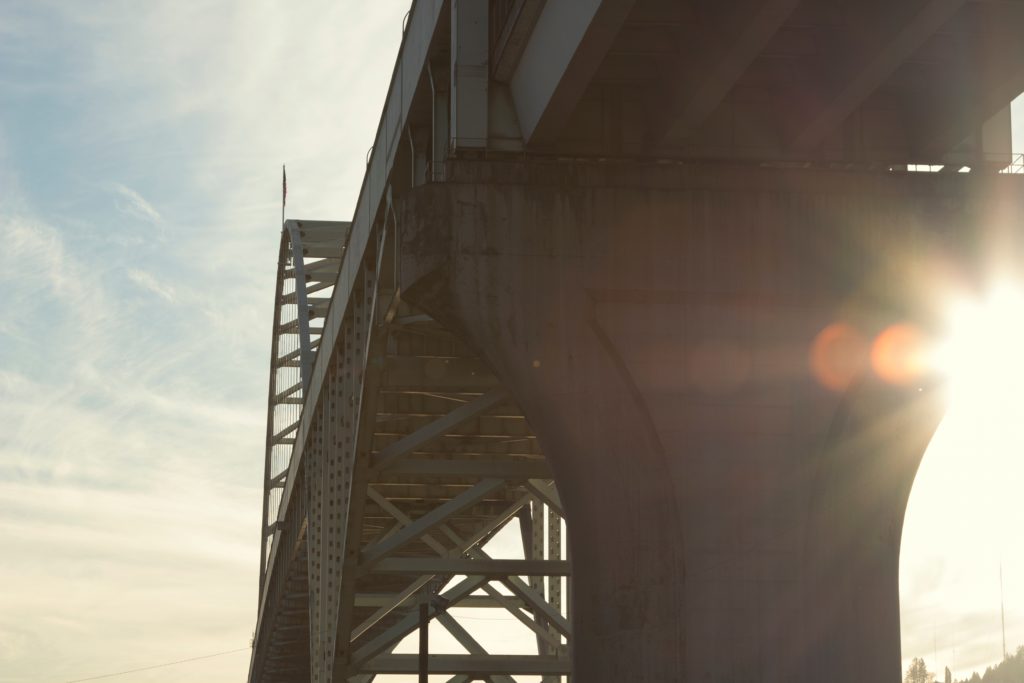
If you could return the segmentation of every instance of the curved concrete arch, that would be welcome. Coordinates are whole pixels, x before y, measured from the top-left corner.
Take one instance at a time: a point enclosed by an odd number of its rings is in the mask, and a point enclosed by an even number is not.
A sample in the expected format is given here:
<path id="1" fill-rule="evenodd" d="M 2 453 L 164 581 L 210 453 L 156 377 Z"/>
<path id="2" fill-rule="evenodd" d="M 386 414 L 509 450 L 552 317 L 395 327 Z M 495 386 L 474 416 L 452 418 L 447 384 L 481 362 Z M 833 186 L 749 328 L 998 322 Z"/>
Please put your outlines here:
<path id="1" fill-rule="evenodd" d="M 469 338 L 522 406 L 552 464 L 570 526 L 574 571 L 574 673 L 587 681 L 742 681 L 893 680 L 899 679 L 898 552 L 902 518 L 916 467 L 942 412 L 937 393 L 867 381 L 846 397 L 817 383 L 807 358 L 816 335 L 835 320 L 850 320 L 870 339 L 888 325 L 908 319 L 928 324 L 926 257 L 932 244 L 972 240 L 970 186 L 960 179 L 896 176 L 887 172 L 836 172 L 627 163 L 459 163 L 450 165 L 447 183 L 420 187 L 397 197 L 406 296 Z"/>
<path id="2" fill-rule="evenodd" d="M 865 377 L 847 391 L 834 419 L 814 471 L 804 558 L 812 588 L 805 593 L 803 642 L 809 645 L 808 658 L 814 671 L 840 670 L 853 672 L 859 680 L 899 680 L 902 674 L 901 663 L 899 597 L 899 559 L 905 513 L 916 473 L 946 408 L 942 390 L 933 386 L 896 387 Z M 887 634 L 885 639 L 877 639 L 878 631 Z"/>

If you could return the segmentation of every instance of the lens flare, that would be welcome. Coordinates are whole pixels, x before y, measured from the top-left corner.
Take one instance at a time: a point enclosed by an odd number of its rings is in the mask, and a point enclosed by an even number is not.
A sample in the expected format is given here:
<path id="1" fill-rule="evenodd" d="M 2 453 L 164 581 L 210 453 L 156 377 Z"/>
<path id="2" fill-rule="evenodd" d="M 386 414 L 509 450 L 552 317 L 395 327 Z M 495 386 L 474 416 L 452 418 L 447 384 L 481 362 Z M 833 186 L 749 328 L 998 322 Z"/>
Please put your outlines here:
<path id="1" fill-rule="evenodd" d="M 925 376 L 931 365 L 925 337 L 916 327 L 908 324 L 896 324 L 885 329 L 875 338 L 871 351 L 871 367 L 881 379 L 892 384 L 907 385 Z"/>
<path id="2" fill-rule="evenodd" d="M 868 355 L 868 346 L 866 340 L 856 329 L 845 323 L 833 323 L 824 328 L 815 338 L 812 344 L 810 354 L 810 365 L 815 378 L 824 386 L 834 391 L 843 391 L 858 376 L 862 373 L 867 363 Z"/>

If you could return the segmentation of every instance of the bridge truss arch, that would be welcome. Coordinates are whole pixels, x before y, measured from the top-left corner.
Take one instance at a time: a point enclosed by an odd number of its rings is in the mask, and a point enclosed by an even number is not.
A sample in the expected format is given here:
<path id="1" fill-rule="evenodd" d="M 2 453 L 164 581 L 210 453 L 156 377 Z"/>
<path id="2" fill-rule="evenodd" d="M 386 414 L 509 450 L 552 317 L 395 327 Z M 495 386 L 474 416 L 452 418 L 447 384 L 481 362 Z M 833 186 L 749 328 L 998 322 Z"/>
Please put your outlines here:
<path id="1" fill-rule="evenodd" d="M 376 224 L 350 278 L 345 278 L 351 223 L 288 220 L 283 227 L 275 299 L 264 490 L 259 613 L 248 680 L 252 683 L 305 680 L 367 682 L 382 674 L 414 675 L 420 668 L 419 655 L 394 652 L 401 641 L 418 630 L 424 614 L 450 634 L 466 653 L 430 655 L 430 674 L 446 674 L 451 681 L 511 681 L 540 676 L 545 683 L 563 680 L 570 672 L 567 578 L 571 567 L 563 555 L 562 507 L 546 462 L 521 411 L 486 365 L 452 332 L 402 299 L 396 271 L 397 257 L 393 226 Z M 473 633 L 479 621 L 461 621 L 455 610 L 462 608 L 501 608 L 530 630 L 537 643 L 534 655 L 490 653 Z M 506 526 L 519 524 L 524 552 L 514 559 L 494 557 L 485 546 Z M 332 309 L 341 322 L 336 330 L 321 324 Z"/>

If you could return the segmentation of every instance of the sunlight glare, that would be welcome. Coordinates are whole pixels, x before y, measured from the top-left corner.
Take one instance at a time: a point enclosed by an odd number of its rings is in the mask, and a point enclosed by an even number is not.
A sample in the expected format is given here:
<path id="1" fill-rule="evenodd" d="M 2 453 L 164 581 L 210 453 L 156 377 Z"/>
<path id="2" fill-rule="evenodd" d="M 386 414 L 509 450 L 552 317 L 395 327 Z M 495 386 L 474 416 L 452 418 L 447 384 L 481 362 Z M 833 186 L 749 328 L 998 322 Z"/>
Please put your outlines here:
<path id="1" fill-rule="evenodd" d="M 994 287 L 981 299 L 960 299 L 950 308 L 949 321 L 950 330 L 947 340 L 937 351 L 936 362 L 940 371 L 949 378 L 951 405 L 956 408 L 977 408 L 1000 413 L 1007 409 L 1014 409 L 1019 397 L 1019 391 L 1024 382 L 1024 288 L 1005 280 Z"/>
<path id="2" fill-rule="evenodd" d="M 1024 639 L 1021 580 L 1024 576 L 1024 547 L 1016 540 L 1024 523 L 1024 508 L 1019 503 L 1019 482 L 1024 471 L 1024 404 L 1019 395 L 1024 382 L 1024 287 L 1006 279 L 981 296 L 960 299 L 949 309 L 947 337 L 931 356 L 932 367 L 947 379 L 948 410 L 924 457 L 912 488 L 902 539 L 900 578 L 904 671 L 911 657 L 923 656 L 933 672 L 949 666 L 958 678 L 1001 659 L 1000 565 L 1005 577 L 1005 602 L 1008 649 L 1012 649 Z"/>

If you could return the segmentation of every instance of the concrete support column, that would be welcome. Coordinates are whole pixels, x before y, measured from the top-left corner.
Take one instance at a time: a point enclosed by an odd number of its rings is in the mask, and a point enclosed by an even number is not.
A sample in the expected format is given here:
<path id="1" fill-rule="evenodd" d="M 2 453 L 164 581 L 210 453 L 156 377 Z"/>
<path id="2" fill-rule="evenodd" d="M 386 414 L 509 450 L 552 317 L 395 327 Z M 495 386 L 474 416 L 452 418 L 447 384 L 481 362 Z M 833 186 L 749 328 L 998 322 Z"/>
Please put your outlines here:
<path id="1" fill-rule="evenodd" d="M 892 323 L 914 322 L 929 329 L 930 258 L 938 252 L 965 253 L 964 240 L 977 231 L 964 178 L 770 170 L 755 167 L 456 162 L 449 166 L 448 183 L 413 190 L 397 200 L 407 296 L 473 344 L 517 397 L 553 468 L 568 524 L 573 568 L 574 676 L 588 683 L 694 681 L 805 683 L 899 682 L 900 678 L 898 556 L 904 510 L 918 462 L 942 413 L 941 401 L 926 378 L 894 386 L 876 378 L 856 351 L 851 373 L 838 385 L 813 372 L 812 351 L 823 329 L 839 322 L 870 340 Z"/>

